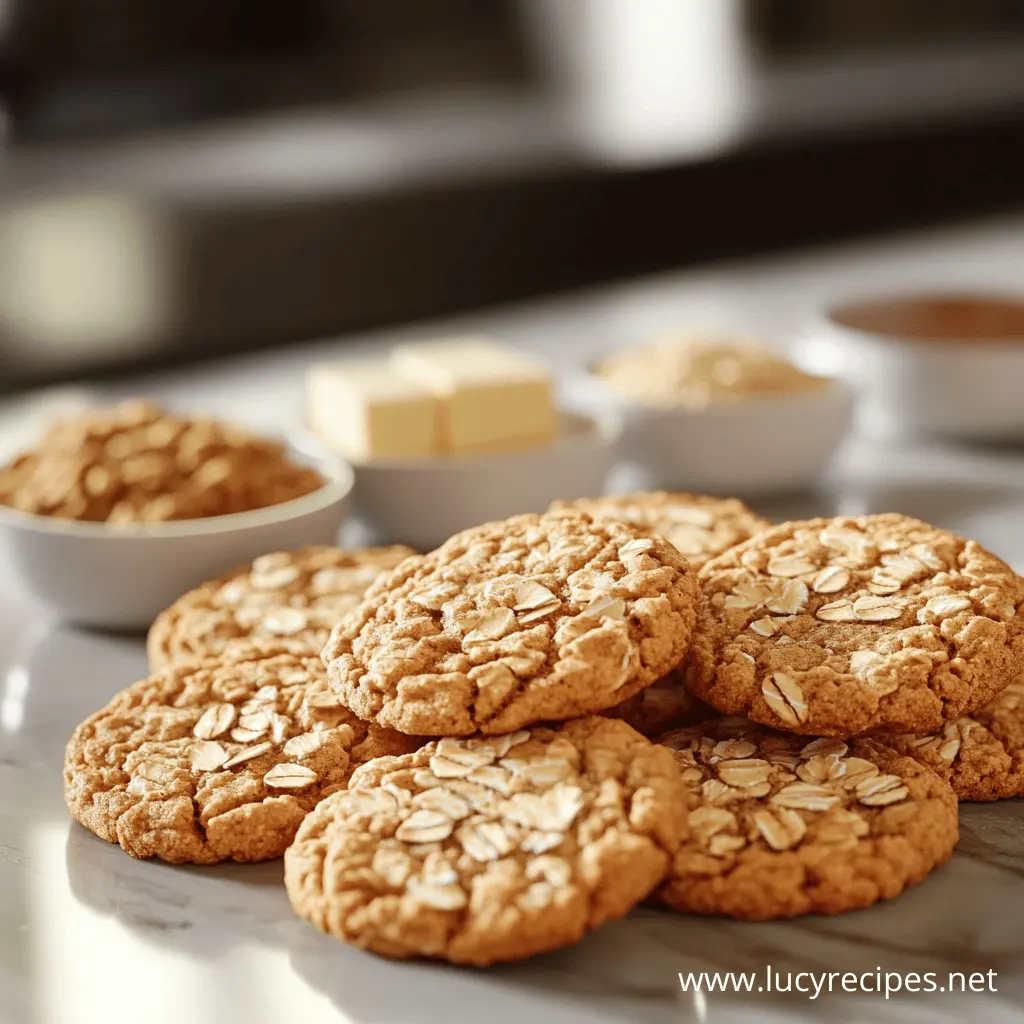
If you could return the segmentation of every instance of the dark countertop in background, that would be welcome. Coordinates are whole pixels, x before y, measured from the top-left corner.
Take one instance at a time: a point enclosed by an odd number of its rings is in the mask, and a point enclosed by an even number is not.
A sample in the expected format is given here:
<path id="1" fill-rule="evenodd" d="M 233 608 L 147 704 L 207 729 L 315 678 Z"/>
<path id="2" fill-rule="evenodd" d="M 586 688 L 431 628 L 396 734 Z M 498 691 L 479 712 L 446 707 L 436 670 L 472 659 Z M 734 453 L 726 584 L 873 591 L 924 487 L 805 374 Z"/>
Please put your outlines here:
<path id="1" fill-rule="evenodd" d="M 0 340 L 0 391 L 90 373 L 163 365 L 468 310 L 666 269 L 1013 209 L 1024 205 L 1024 114 L 751 141 L 666 166 L 639 169 L 595 160 L 566 138 L 558 123 L 529 106 L 510 105 L 457 109 L 445 119 L 341 122 L 323 115 L 193 133 L 188 144 L 175 138 L 135 142 L 84 157 L 71 150 L 11 158 L 3 178 L 8 198 L 0 213 L 0 259 L 6 281 L 51 312 L 65 294 L 68 251 L 103 269 L 116 298 L 131 305 L 128 328 L 119 340 L 102 317 L 70 338 L 10 322 Z M 54 257 L 19 241 L 70 203 L 94 205 Z M 111 234 L 98 257 L 90 255 L 90 231 Z"/>

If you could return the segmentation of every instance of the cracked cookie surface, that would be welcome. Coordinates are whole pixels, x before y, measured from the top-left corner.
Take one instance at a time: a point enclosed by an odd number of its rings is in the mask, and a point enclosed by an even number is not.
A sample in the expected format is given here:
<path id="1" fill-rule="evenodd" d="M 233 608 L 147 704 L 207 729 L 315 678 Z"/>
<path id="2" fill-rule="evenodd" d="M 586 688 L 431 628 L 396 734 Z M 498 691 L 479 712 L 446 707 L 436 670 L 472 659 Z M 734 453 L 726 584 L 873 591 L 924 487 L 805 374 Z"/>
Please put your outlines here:
<path id="1" fill-rule="evenodd" d="M 571 944 L 602 923 L 623 916 L 660 882 L 684 833 L 688 794 L 669 750 L 652 743 L 621 722 L 591 716 L 554 728 L 540 727 L 502 736 L 439 740 L 408 756 L 383 758 L 364 765 L 352 777 L 350 788 L 326 800 L 307 818 L 285 857 L 285 882 L 294 910 L 319 928 L 349 943 L 395 958 L 422 956 L 477 965 L 520 959 Z"/>
<path id="2" fill-rule="evenodd" d="M 879 740 L 930 768 L 948 781 L 957 797 L 964 801 L 991 801 L 1024 795 L 1024 676 L 1017 678 L 993 700 L 971 714 L 947 723 L 938 732 L 921 735 L 880 733 Z"/>
<path id="3" fill-rule="evenodd" d="M 322 653 L 331 685 L 344 704 L 363 719 L 405 732 L 433 736 L 505 733 L 535 722 L 567 719 L 607 709 L 626 700 L 677 666 L 686 653 L 700 598 L 694 572 L 684 558 L 661 537 L 643 537 L 626 524 L 570 513 L 519 516 L 462 532 L 428 555 L 411 558 L 367 595 L 366 599 L 333 633 Z"/>
<path id="4" fill-rule="evenodd" d="M 65 752 L 64 797 L 73 817 L 94 833 L 139 858 L 157 857 L 172 863 L 212 863 L 223 860 L 256 861 L 281 856 L 306 813 L 323 798 L 346 784 L 353 766 L 383 754 L 403 753 L 417 747 L 414 738 L 366 725 L 341 706 L 325 684 L 325 671 L 317 658 L 286 654 L 260 660 L 172 667 L 126 688 L 76 729 Z"/>
<path id="5" fill-rule="evenodd" d="M 770 527 L 771 522 L 755 513 L 742 502 L 734 498 L 720 498 L 696 493 L 656 491 L 614 495 L 552 504 L 552 510 L 573 509 L 596 516 L 618 519 L 640 529 L 647 535 L 657 533 L 669 540 L 693 565 L 698 567 L 727 549 Z"/>
<path id="6" fill-rule="evenodd" d="M 958 839 L 957 802 L 949 786 L 932 771 L 872 740 L 815 739 L 758 727 L 744 719 L 722 718 L 667 734 L 659 741 L 674 750 L 683 780 L 699 792 L 699 802 L 688 814 L 689 835 L 676 855 L 668 878 L 656 897 L 676 910 L 756 920 L 790 917 L 812 912 L 835 914 L 894 897 L 949 858 Z"/>
<path id="7" fill-rule="evenodd" d="M 295 551 L 275 552 L 258 557 L 253 563 L 200 586 L 182 596 L 157 617 L 148 634 L 147 651 L 153 671 L 175 662 L 225 656 L 245 657 L 284 650 L 297 654 L 318 654 L 336 623 L 361 600 L 369 586 L 414 551 L 400 545 L 365 549 L 341 549 L 329 546 L 310 546 Z"/>
<path id="8" fill-rule="evenodd" d="M 704 565 L 700 576 L 705 598 L 686 670 L 690 691 L 727 715 L 741 714 L 761 723 L 805 734 L 846 736 L 880 728 L 917 733 L 931 732 L 989 702 L 1007 680 L 1024 669 L 1024 617 L 1017 615 L 1023 596 L 1020 581 L 1010 567 L 976 543 L 900 514 L 820 519 L 779 525 Z"/>

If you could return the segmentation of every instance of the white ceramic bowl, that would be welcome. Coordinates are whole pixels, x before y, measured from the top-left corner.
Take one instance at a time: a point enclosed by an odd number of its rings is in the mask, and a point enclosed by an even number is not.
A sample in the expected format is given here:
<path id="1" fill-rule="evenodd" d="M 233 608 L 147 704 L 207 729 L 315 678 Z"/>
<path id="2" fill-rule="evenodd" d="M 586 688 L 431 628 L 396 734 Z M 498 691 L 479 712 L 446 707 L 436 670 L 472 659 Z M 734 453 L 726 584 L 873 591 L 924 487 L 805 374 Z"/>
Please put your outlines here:
<path id="1" fill-rule="evenodd" d="M 927 434 L 977 441 L 1024 440 L 1024 337 L 1005 340 L 942 339 L 909 338 L 854 329 L 833 320 L 832 311 L 851 304 L 838 302 L 814 317 L 799 344 L 798 357 L 802 365 L 815 372 L 841 377 L 859 392 L 858 429 L 874 435 Z"/>
<path id="2" fill-rule="evenodd" d="M 569 393 L 590 406 L 615 409 L 625 420 L 623 454 L 640 473 L 636 486 L 685 490 L 724 495 L 755 496 L 787 492 L 811 485 L 820 477 L 847 432 L 852 417 L 853 393 L 843 382 L 834 379 L 825 387 L 800 394 L 709 406 L 699 409 L 648 406 L 629 401 L 590 373 L 572 386 Z"/>
<path id="3" fill-rule="evenodd" d="M 592 416 L 563 410 L 559 437 L 550 445 L 526 451 L 505 454 L 425 459 L 386 459 L 352 463 L 355 479 L 352 503 L 374 532 L 375 539 L 406 543 L 421 551 L 431 550 L 462 529 L 519 513 L 544 511 L 555 499 L 573 499 L 600 494 L 616 459 L 622 423 L 613 415 Z"/>
<path id="4" fill-rule="evenodd" d="M 109 526 L 103 523 L 85 523 L 29 514 L 0 505 L 0 535 L 6 543 L 9 558 L 22 584 L 37 600 L 67 622 L 109 629 L 130 630 L 146 628 L 158 613 L 186 591 L 208 579 L 267 552 L 336 541 L 353 483 L 352 470 L 337 458 L 314 457 L 297 451 L 292 457 L 319 470 L 326 480 L 325 486 L 305 496 L 264 509 L 209 518 L 154 524 Z"/>

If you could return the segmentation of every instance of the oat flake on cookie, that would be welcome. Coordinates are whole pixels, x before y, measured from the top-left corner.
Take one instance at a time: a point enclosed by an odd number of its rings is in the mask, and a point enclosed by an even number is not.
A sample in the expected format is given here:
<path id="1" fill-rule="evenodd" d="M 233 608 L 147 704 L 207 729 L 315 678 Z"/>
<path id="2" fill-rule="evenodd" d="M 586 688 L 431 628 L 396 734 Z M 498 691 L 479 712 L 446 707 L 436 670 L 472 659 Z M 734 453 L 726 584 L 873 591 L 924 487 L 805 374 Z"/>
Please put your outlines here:
<path id="1" fill-rule="evenodd" d="M 900 514 L 801 521 L 780 525 L 722 554 L 701 568 L 701 582 L 705 598 L 686 670 L 687 684 L 696 695 L 727 715 L 741 714 L 761 723 L 804 734 L 848 736 L 879 728 L 918 733 L 937 731 L 948 721 L 967 715 L 993 698 L 1006 681 L 1024 670 L 1024 616 L 1017 615 L 1024 599 L 1020 580 L 1009 566 L 974 542 Z"/>
<path id="2" fill-rule="evenodd" d="M 604 710 L 632 697 L 679 665 L 687 651 L 700 594 L 694 571 L 670 543 L 613 520 L 598 520 L 580 512 L 519 516 L 462 532 L 431 554 L 408 559 L 337 628 L 322 652 L 333 691 L 360 717 L 400 731 L 434 736 L 505 733 L 535 722 L 561 720 Z"/>

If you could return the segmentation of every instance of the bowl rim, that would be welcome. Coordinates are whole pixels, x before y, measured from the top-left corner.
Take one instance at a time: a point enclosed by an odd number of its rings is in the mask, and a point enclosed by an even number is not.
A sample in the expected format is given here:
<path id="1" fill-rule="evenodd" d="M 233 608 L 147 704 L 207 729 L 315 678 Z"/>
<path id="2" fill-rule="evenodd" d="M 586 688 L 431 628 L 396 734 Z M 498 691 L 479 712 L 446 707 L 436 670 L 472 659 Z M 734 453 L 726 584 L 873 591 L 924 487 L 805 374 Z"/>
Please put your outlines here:
<path id="1" fill-rule="evenodd" d="M 625 428 L 622 416 L 615 410 L 595 410 L 562 405 L 556 410 L 560 424 L 567 419 L 581 424 L 584 428 L 574 433 L 560 432 L 551 443 L 518 450 L 489 453 L 459 453 L 418 458 L 403 457 L 359 459 L 349 458 L 347 462 L 355 474 L 379 471 L 408 471 L 440 473 L 471 470 L 506 463 L 511 467 L 516 461 L 531 457 L 553 455 L 564 450 L 578 449 L 596 444 L 605 449 L 615 448 L 622 436 Z M 324 442 L 305 426 L 300 433 L 290 435 L 289 440 L 298 450 L 323 448 Z"/>
<path id="2" fill-rule="evenodd" d="M 981 338 L 968 333 L 954 337 L 907 336 L 864 329 L 839 322 L 833 316 L 839 308 L 891 301 L 908 301 L 941 298 L 954 298 L 1013 302 L 1024 308 L 1024 292 L 1015 293 L 1009 289 L 1000 291 L 969 287 L 955 288 L 938 286 L 933 289 L 923 286 L 919 288 L 900 290 L 883 290 L 871 293 L 858 292 L 843 296 L 835 295 L 822 302 L 812 318 L 812 323 L 844 336 L 888 346 L 927 350 L 947 354 L 954 352 L 991 354 L 998 352 L 1024 352 L 1024 334 Z M 970 343 L 970 350 L 953 347 Z"/>
<path id="3" fill-rule="evenodd" d="M 111 525 L 105 522 L 83 521 L 35 514 L 0 504 L 0 527 L 11 527 L 86 538 L 155 540 L 206 536 L 236 532 L 291 521 L 343 502 L 354 488 L 355 476 L 350 465 L 338 456 L 311 453 L 297 448 L 293 450 L 308 464 L 313 464 L 325 477 L 324 485 L 300 497 L 258 509 L 222 515 L 155 523 L 131 523 Z"/>

